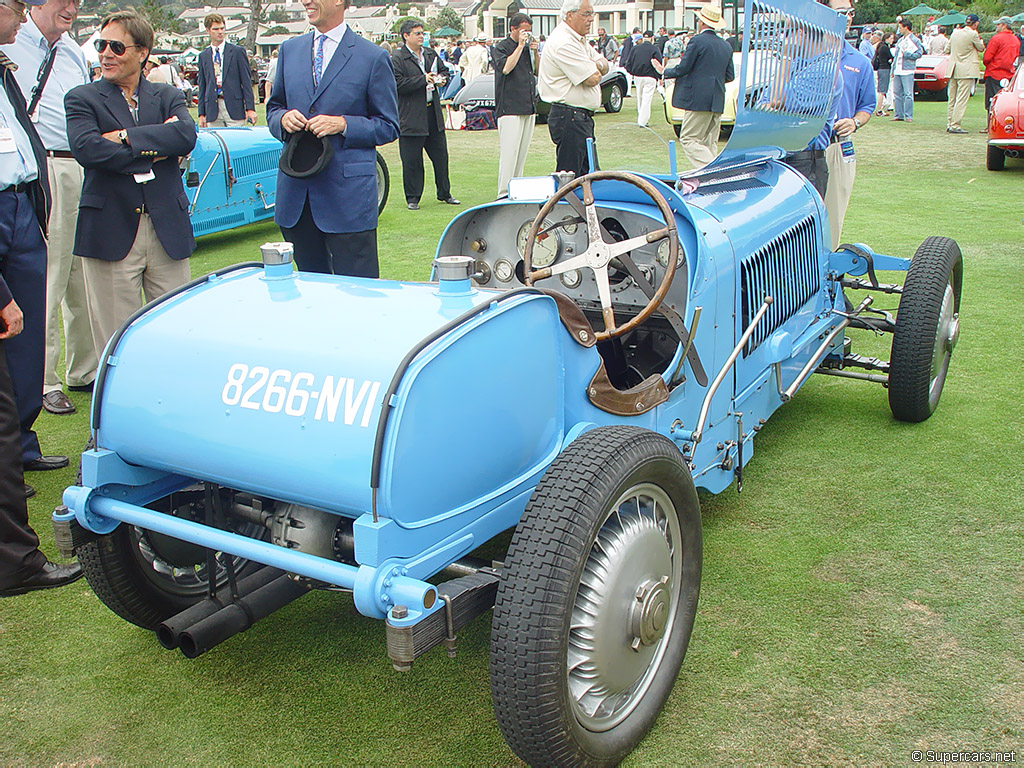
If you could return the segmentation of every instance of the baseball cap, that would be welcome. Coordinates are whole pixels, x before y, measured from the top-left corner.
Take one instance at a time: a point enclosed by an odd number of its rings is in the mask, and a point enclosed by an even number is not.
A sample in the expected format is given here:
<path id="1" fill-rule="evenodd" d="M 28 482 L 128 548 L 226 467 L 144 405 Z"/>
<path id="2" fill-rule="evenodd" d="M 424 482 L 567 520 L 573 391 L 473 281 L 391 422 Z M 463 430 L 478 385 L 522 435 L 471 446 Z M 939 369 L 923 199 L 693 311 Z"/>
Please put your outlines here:
<path id="1" fill-rule="evenodd" d="M 1012 22 L 1010 17 L 1006 16 L 1002 16 L 995 21 L 996 24 L 1002 24 L 1008 26 L 1012 26 Z"/>
<path id="2" fill-rule="evenodd" d="M 978 15 L 971 13 L 966 16 L 966 23 L 977 23 L 980 19 Z"/>

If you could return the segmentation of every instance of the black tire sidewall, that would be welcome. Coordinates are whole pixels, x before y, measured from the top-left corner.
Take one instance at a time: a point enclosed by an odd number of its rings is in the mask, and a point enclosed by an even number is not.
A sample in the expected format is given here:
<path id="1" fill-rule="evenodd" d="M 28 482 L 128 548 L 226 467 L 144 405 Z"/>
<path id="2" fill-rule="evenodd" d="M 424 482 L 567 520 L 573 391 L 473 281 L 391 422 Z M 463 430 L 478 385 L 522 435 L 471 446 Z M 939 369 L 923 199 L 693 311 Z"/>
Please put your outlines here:
<path id="1" fill-rule="evenodd" d="M 674 618 L 671 642 L 644 697 L 624 721 L 609 731 L 595 732 L 588 730 L 575 718 L 568 724 L 581 746 L 599 762 L 609 754 L 619 755 L 616 762 L 629 753 L 649 731 L 671 692 L 686 652 L 692 631 L 700 581 L 701 543 L 698 500 L 691 481 L 686 487 L 680 485 L 677 465 L 664 457 L 646 459 L 607 491 L 606 497 L 609 502 L 616 500 L 629 488 L 639 483 L 648 482 L 658 486 L 671 498 L 678 517 L 683 550 L 682 584 Z M 584 560 L 579 563 L 572 582 L 575 586 L 568 597 L 568 610 L 563 624 L 561 658 L 568 658 L 569 623 L 582 575 Z M 569 700 L 568 668 L 563 664 L 560 670 L 559 687 L 564 697 L 565 711 L 572 714 L 575 705 Z M 605 519 L 601 518 L 600 524 L 589 531 L 585 555 L 588 554 Z M 692 523 L 694 512 L 697 518 L 695 531 Z"/>

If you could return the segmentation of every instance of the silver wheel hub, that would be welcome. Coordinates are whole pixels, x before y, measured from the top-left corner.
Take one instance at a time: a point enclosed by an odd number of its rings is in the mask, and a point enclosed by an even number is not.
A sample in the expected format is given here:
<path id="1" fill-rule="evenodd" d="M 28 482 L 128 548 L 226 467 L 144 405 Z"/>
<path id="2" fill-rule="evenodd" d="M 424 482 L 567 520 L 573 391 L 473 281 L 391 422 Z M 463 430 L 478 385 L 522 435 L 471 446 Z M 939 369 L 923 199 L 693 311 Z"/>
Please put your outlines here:
<path id="1" fill-rule="evenodd" d="M 636 603 L 633 607 L 631 622 L 632 639 L 631 646 L 634 651 L 639 651 L 641 646 L 651 646 L 663 636 L 666 626 L 671 595 L 668 588 L 668 577 L 664 576 L 659 582 L 648 581 L 637 590 Z"/>
<path id="2" fill-rule="evenodd" d="M 679 599 L 682 568 L 682 543 L 676 512 L 667 494 L 655 484 L 643 483 L 629 489 L 614 503 L 586 558 L 572 611 L 567 652 L 567 684 L 575 715 L 582 725 L 592 731 L 607 731 L 626 718 L 640 702 L 654 678 L 667 648 Z"/>
<path id="3" fill-rule="evenodd" d="M 955 297 L 952 285 L 947 283 L 940 308 L 939 317 L 936 332 L 936 337 L 931 365 L 930 396 L 934 398 L 936 388 L 941 386 L 944 378 L 943 374 L 946 363 L 957 343 L 959 336 L 959 322 L 958 315 L 955 311 Z"/>

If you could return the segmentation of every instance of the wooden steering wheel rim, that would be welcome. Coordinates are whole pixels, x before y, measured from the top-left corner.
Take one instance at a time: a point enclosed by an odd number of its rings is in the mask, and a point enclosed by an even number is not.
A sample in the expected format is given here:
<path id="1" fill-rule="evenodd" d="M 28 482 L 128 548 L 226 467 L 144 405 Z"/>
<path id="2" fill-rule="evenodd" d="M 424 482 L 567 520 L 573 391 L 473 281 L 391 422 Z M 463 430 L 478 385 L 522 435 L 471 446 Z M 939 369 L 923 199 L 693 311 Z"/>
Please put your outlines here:
<path id="1" fill-rule="evenodd" d="M 668 203 L 652 183 L 632 173 L 621 171 L 597 171 L 578 178 L 561 188 L 542 206 L 529 231 L 523 253 L 524 281 L 527 286 L 532 286 L 534 281 L 552 276 L 544 270 L 532 270 L 532 254 L 537 235 L 547 217 L 557 203 L 582 186 L 584 206 L 590 207 L 595 205 L 591 187 L 594 181 L 612 180 L 625 182 L 637 187 L 656 204 L 666 225 L 666 233 L 652 242 L 668 237 L 670 245 L 668 263 L 665 273 L 654 294 L 640 313 L 621 325 L 608 325 L 608 315 L 605 314 L 606 329 L 595 333 L 596 341 L 604 341 L 630 332 L 649 319 L 665 299 L 675 274 L 679 250 L 679 243 L 674 214 Z M 602 311 L 611 309 L 602 305 Z"/>

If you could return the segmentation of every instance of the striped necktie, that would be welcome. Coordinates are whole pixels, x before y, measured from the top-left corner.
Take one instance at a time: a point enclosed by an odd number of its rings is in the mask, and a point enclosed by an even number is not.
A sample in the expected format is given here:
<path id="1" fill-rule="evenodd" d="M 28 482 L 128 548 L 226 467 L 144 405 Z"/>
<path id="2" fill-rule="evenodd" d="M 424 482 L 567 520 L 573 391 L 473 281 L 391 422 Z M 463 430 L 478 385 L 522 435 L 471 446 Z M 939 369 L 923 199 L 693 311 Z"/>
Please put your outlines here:
<path id="1" fill-rule="evenodd" d="M 324 45 L 327 35 L 322 33 L 318 37 L 318 44 L 314 59 L 313 74 L 314 84 L 314 88 L 318 87 L 322 76 L 324 57 Z"/>

